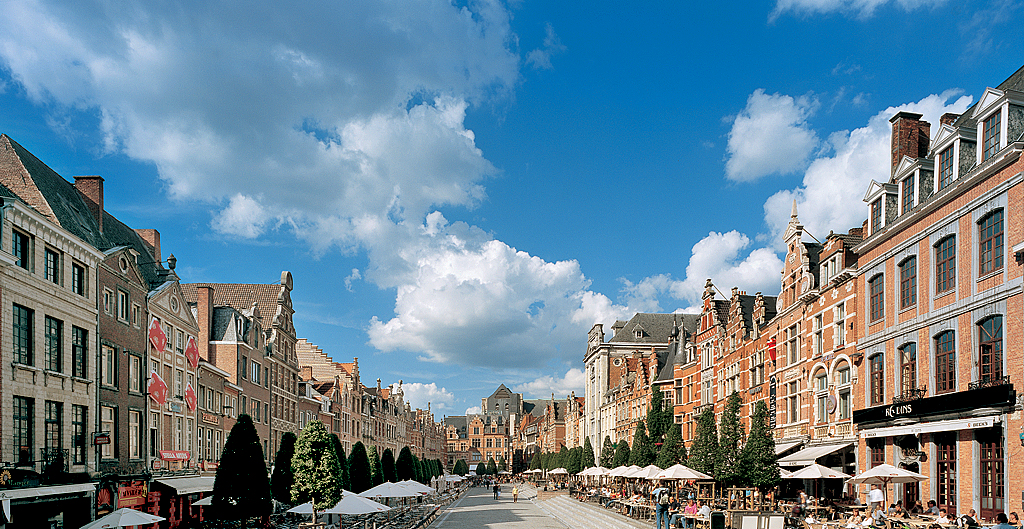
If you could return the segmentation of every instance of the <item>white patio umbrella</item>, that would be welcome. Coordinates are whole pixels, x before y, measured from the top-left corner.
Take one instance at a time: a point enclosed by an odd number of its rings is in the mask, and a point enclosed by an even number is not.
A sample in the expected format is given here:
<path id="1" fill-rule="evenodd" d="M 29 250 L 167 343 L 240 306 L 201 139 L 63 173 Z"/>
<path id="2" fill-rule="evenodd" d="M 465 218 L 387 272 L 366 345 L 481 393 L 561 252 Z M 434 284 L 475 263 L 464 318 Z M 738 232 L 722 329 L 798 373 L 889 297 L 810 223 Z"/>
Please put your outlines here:
<path id="1" fill-rule="evenodd" d="M 190 504 L 193 506 L 208 506 L 212 505 L 213 496 L 208 496 L 197 501 Z"/>
<path id="2" fill-rule="evenodd" d="M 360 496 L 354 493 L 344 490 L 342 498 L 336 505 L 324 511 L 323 514 L 358 515 L 389 511 L 391 508 L 375 501 Z"/>
<path id="3" fill-rule="evenodd" d="M 559 467 L 548 472 L 550 476 L 551 475 L 562 475 L 569 474 L 569 473 L 565 468 Z"/>
<path id="4" fill-rule="evenodd" d="M 110 513 L 88 524 L 84 525 L 81 529 L 106 529 L 119 527 L 136 526 L 145 526 L 165 520 L 166 518 L 146 513 L 129 508 L 121 508 Z"/>
<path id="5" fill-rule="evenodd" d="M 785 479 L 833 479 L 835 478 L 844 479 L 852 477 L 842 472 L 839 472 L 827 467 L 815 463 L 784 476 Z"/>
<path id="6" fill-rule="evenodd" d="M 606 475 L 611 471 L 608 469 L 603 467 L 597 466 L 599 467 L 590 467 L 580 472 L 578 475 L 583 476 L 601 476 Z"/>
<path id="7" fill-rule="evenodd" d="M 446 475 L 445 478 L 446 481 L 453 482 L 463 481 L 465 478 L 459 475 Z"/>
<path id="8" fill-rule="evenodd" d="M 622 466 L 618 467 L 612 470 L 608 475 L 618 477 L 628 476 L 628 474 L 640 469 L 641 468 L 635 465 L 627 466 Z"/>
<path id="9" fill-rule="evenodd" d="M 714 480 L 711 476 L 689 468 L 681 464 L 677 464 L 663 470 L 655 476 L 655 479 L 665 479 L 674 480 L 678 479 L 687 480 Z"/>
<path id="10" fill-rule="evenodd" d="M 638 470 L 632 473 L 625 476 L 626 477 L 635 478 L 650 479 L 654 479 L 658 474 L 662 472 L 661 468 L 657 466 L 652 464 Z"/>
<path id="11" fill-rule="evenodd" d="M 358 494 L 364 498 L 399 498 L 420 496 L 420 493 L 412 491 L 404 485 L 390 482 L 386 482 Z"/>
<path id="12" fill-rule="evenodd" d="M 891 483 L 910 483 L 922 481 L 928 479 L 927 476 L 914 472 L 905 469 L 901 469 L 889 464 L 881 464 L 847 480 L 849 483 L 860 484 L 876 484 L 884 487 Z"/>
<path id="13" fill-rule="evenodd" d="M 403 480 L 396 484 L 404 486 L 411 491 L 422 494 L 432 494 L 436 492 L 433 488 L 424 485 L 418 482 L 411 480 Z"/>

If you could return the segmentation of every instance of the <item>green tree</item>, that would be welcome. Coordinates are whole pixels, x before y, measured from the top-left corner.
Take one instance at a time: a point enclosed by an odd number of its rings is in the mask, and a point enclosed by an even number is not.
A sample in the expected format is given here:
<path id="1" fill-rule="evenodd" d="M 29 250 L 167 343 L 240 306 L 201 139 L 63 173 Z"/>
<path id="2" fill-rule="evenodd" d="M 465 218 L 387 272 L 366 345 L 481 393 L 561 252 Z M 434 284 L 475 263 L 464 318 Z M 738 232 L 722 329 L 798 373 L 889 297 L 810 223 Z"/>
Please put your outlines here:
<path id="1" fill-rule="evenodd" d="M 381 460 L 382 479 L 387 482 L 398 482 L 395 464 L 394 454 L 390 448 L 385 448 Z"/>
<path id="2" fill-rule="evenodd" d="M 630 448 L 628 443 L 623 438 L 618 444 L 614 454 L 614 458 L 611 464 L 613 468 L 629 464 L 630 458 Z"/>
<path id="3" fill-rule="evenodd" d="M 540 469 L 542 464 L 541 457 L 540 453 L 535 453 L 531 460 L 529 467 L 531 469 Z"/>
<path id="4" fill-rule="evenodd" d="M 489 457 L 487 463 L 487 473 L 490 475 L 496 475 L 497 473 L 496 463 L 493 457 Z"/>
<path id="5" fill-rule="evenodd" d="M 751 418 L 751 431 L 741 455 L 742 465 L 742 473 L 748 485 L 757 487 L 764 492 L 776 486 L 780 480 L 780 474 L 775 453 L 775 443 L 768 425 L 768 413 L 766 403 L 762 400 L 755 403 L 754 412 Z"/>
<path id="6" fill-rule="evenodd" d="M 673 413 L 672 409 L 666 406 L 662 391 L 656 387 L 652 387 L 652 396 L 649 409 L 647 415 L 647 424 L 648 436 L 656 449 L 659 444 L 663 443 L 664 437 L 673 421 Z"/>
<path id="7" fill-rule="evenodd" d="M 672 424 L 669 428 L 662 447 L 654 464 L 663 469 L 669 468 L 670 466 L 683 463 L 685 459 L 685 448 L 682 443 L 680 427 Z"/>
<path id="8" fill-rule="evenodd" d="M 718 437 L 713 406 L 709 405 L 699 414 L 696 434 L 690 448 L 687 466 L 693 469 L 711 476 L 715 476 L 715 466 L 718 450 Z"/>
<path id="9" fill-rule="evenodd" d="M 594 467 L 596 462 L 594 450 L 589 436 L 585 438 L 581 462 L 582 469 Z"/>
<path id="10" fill-rule="evenodd" d="M 295 449 L 296 435 L 291 432 L 285 432 L 281 438 L 280 446 L 275 458 L 275 462 L 273 472 L 271 478 L 271 487 L 272 497 L 282 503 L 291 504 L 291 489 L 294 478 L 292 470 L 292 459 Z"/>
<path id="11" fill-rule="evenodd" d="M 630 464 L 641 467 L 645 467 L 653 463 L 656 457 L 651 441 L 647 435 L 644 421 L 638 421 L 634 436 L 632 449 L 630 455 Z"/>
<path id="12" fill-rule="evenodd" d="M 348 460 L 343 446 L 338 435 L 334 433 L 330 434 L 331 443 L 335 450 L 336 456 L 339 462 L 340 474 L 340 484 L 344 490 L 351 490 L 351 484 Z"/>
<path id="13" fill-rule="evenodd" d="M 370 465 L 371 486 L 375 486 L 380 484 L 383 482 L 382 463 L 378 454 L 376 446 L 371 445 L 368 450 L 368 457 Z"/>
<path id="14" fill-rule="evenodd" d="M 247 414 L 241 414 L 226 439 L 215 479 L 213 493 L 212 513 L 214 518 L 226 521 L 244 521 L 252 518 L 269 516 L 272 508 L 270 485 L 262 446 L 251 417 Z"/>
<path id="15" fill-rule="evenodd" d="M 371 480 L 371 473 L 369 460 L 366 449 L 361 441 L 357 441 L 353 446 L 348 460 L 349 466 L 349 475 L 351 491 L 358 494 L 367 490 L 372 487 Z"/>
<path id="16" fill-rule="evenodd" d="M 459 459 L 455 464 L 452 469 L 452 473 L 458 475 L 465 476 L 469 471 L 467 463 L 463 459 Z"/>
<path id="17" fill-rule="evenodd" d="M 609 436 L 606 436 L 602 445 L 602 450 L 600 458 L 600 465 L 609 469 L 614 468 L 613 464 L 616 451 L 616 447 L 611 440 Z"/>
<path id="18" fill-rule="evenodd" d="M 334 506 L 341 498 L 342 491 L 340 462 L 332 436 L 328 433 L 324 424 L 318 420 L 313 420 L 304 428 L 295 444 L 295 453 L 291 460 L 291 466 L 294 478 L 290 493 L 290 502 L 298 504 L 313 501 L 315 510 L 324 510 Z"/>
<path id="19" fill-rule="evenodd" d="M 719 434 L 719 444 L 715 467 L 715 479 L 728 486 L 738 486 L 742 477 L 741 451 L 744 435 L 744 429 L 739 417 L 742 400 L 738 393 L 733 391 L 727 399 L 720 421 Z"/>
<path id="20" fill-rule="evenodd" d="M 570 449 L 568 455 L 565 467 L 570 474 L 575 474 L 581 471 L 582 447 L 575 447 Z"/>
<path id="21" fill-rule="evenodd" d="M 400 452 L 396 464 L 396 473 L 399 481 L 412 480 L 416 479 L 416 471 L 414 457 L 408 446 L 404 446 Z"/>
<path id="22" fill-rule="evenodd" d="M 556 464 L 555 468 L 566 468 L 569 466 L 570 452 L 568 448 L 563 444 L 558 454 L 558 460 Z"/>
<path id="23" fill-rule="evenodd" d="M 506 463 L 503 457 L 499 455 L 498 459 L 496 461 L 497 469 L 499 473 L 507 470 Z"/>

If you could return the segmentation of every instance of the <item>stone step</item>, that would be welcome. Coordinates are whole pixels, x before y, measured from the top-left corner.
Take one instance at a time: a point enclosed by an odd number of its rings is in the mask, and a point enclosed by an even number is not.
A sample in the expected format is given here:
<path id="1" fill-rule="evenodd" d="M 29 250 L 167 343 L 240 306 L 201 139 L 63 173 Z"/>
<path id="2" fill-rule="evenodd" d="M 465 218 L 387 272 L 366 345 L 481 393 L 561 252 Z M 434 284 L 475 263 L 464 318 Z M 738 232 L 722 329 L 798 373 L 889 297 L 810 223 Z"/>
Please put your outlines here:
<path id="1" fill-rule="evenodd" d="M 642 522 L 619 514 L 611 510 L 592 504 L 580 502 L 567 495 L 559 495 L 548 500 L 538 502 L 539 506 L 566 525 L 573 529 L 650 529 L 654 522 Z"/>

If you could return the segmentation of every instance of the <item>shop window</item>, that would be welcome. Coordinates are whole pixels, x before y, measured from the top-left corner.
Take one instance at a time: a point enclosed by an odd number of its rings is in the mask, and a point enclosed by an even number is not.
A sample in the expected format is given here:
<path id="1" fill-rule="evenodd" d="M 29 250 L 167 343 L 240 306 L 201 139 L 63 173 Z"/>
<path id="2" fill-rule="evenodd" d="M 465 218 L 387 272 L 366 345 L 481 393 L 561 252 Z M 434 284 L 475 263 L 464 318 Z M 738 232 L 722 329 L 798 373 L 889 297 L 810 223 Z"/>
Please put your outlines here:
<path id="1" fill-rule="evenodd" d="M 994 519 L 997 514 L 1005 511 L 1006 507 L 1005 500 L 1005 465 L 1002 427 L 997 427 L 977 431 L 976 437 L 980 450 L 980 514 L 983 519 Z"/>
<path id="2" fill-rule="evenodd" d="M 13 399 L 14 456 L 17 466 L 32 466 L 34 459 L 33 455 L 34 445 L 33 439 L 34 429 L 34 399 L 16 396 Z"/>
<path id="3" fill-rule="evenodd" d="M 938 495 L 936 499 L 938 507 L 946 509 L 949 516 L 955 515 L 957 503 L 957 461 L 956 454 L 957 444 L 956 437 L 958 432 L 943 432 L 935 434 L 937 476 L 936 477 Z"/>

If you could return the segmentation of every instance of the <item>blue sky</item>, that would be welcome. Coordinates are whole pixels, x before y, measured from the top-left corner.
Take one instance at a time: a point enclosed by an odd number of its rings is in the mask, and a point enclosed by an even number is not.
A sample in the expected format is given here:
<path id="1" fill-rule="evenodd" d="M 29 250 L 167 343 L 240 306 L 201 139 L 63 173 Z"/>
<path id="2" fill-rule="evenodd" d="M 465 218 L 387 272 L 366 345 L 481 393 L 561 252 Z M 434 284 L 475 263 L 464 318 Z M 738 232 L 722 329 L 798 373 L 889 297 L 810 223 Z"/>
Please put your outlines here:
<path id="1" fill-rule="evenodd" d="M 412 403 L 447 415 L 464 413 L 502 382 L 532 398 L 581 390 L 586 331 L 642 311 L 678 312 L 695 306 L 706 277 L 723 290 L 778 292 L 781 249 L 778 240 L 795 199 L 803 222 L 816 238 L 860 225 L 867 214 L 860 200 L 870 181 L 888 178 L 889 117 L 899 110 L 919 111 L 936 127 L 941 113 L 964 111 L 987 86 L 996 86 L 1024 63 L 1021 1 L 781 0 L 774 2 L 620 2 L 442 1 L 265 3 L 243 9 L 224 3 L 25 2 L 7 3 L 0 24 L 0 129 L 67 178 L 93 173 L 105 177 L 106 208 L 134 228 L 158 228 L 184 282 L 276 282 L 282 269 L 293 271 L 297 331 L 341 362 L 358 356 L 365 384 L 403 382 Z"/>

